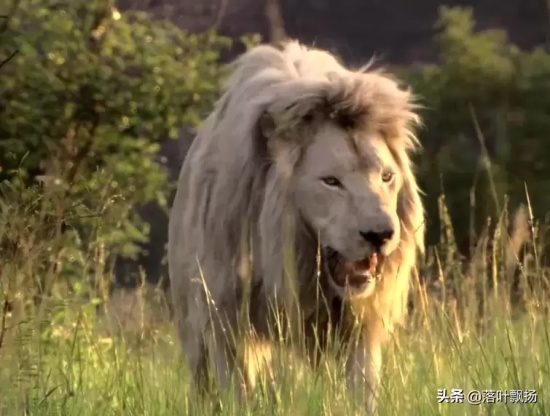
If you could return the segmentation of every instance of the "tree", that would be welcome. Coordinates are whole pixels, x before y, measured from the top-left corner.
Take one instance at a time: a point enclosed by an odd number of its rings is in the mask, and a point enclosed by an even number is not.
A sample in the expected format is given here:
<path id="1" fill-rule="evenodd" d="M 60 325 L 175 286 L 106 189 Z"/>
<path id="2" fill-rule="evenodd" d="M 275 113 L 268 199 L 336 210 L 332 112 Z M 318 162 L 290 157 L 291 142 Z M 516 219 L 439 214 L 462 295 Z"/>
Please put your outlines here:
<path id="1" fill-rule="evenodd" d="M 15 8 L 0 44 L 0 62 L 16 50 L 20 51 L 2 70 L 0 81 L 0 178 L 3 182 L 0 197 L 0 261 L 27 261 L 30 241 L 43 256 L 36 260 L 45 277 L 55 265 L 57 275 L 82 276 L 83 264 L 74 265 L 87 256 L 79 255 L 100 249 L 109 258 L 116 256 L 135 256 L 138 251 L 137 243 L 147 238 L 147 228 L 133 210 L 134 204 L 155 201 L 163 205 L 169 188 L 163 163 L 158 154 L 160 140 L 177 137 L 181 126 L 197 124 L 212 104 L 218 92 L 223 69 L 218 62 L 219 54 L 230 42 L 212 33 L 189 34 L 166 21 L 155 21 L 139 11 L 120 15 L 111 0 L 73 0 L 66 2 L 51 0 L 26 0 Z M 25 222 L 37 222 L 40 232 L 31 237 L 25 234 Z M 0 10 L 9 10 L 8 0 L 0 0 Z M 44 277 L 37 286 L 45 289 Z M 53 250 L 51 243 L 59 243 Z"/>

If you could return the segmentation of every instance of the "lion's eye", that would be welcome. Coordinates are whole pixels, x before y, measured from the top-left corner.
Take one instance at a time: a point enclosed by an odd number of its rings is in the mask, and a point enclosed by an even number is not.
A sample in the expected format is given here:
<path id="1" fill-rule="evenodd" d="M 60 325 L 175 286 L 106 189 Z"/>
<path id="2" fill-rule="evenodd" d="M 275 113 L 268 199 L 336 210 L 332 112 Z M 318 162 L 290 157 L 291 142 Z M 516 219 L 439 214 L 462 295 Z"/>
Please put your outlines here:
<path id="1" fill-rule="evenodd" d="M 382 173 L 382 181 L 386 183 L 390 183 L 393 179 L 395 175 L 394 174 L 394 173 L 390 171 L 385 171 L 387 172 Z"/>
<path id="2" fill-rule="evenodd" d="M 336 178 L 332 176 L 328 176 L 330 177 L 324 177 L 320 179 L 328 186 L 333 187 L 337 187 L 341 188 L 342 187 L 342 183 Z"/>

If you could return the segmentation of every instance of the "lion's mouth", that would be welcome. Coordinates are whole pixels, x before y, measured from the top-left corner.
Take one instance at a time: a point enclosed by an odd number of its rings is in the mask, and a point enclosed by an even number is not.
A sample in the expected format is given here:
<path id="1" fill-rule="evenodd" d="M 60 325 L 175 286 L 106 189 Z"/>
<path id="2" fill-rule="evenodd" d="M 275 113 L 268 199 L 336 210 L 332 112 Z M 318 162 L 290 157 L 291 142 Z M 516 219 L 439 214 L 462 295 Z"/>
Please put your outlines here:
<path id="1" fill-rule="evenodd" d="M 346 258 L 336 251 L 329 247 L 325 248 L 325 267 L 332 281 L 338 286 L 343 288 L 347 286 L 354 289 L 359 289 L 363 288 L 367 285 L 375 284 L 379 277 L 380 259 L 378 253 L 373 253 L 361 260 L 357 261 L 352 261 Z"/>

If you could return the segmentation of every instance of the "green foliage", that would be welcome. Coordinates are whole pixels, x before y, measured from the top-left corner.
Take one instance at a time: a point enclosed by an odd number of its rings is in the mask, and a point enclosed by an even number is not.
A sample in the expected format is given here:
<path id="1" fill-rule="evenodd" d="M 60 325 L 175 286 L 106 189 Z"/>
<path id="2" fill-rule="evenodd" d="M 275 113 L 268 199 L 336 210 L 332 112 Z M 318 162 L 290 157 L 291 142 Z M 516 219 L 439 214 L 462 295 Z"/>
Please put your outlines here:
<path id="1" fill-rule="evenodd" d="M 409 80 L 427 108 L 424 113 L 426 127 L 421 135 L 425 150 L 419 161 L 421 182 L 428 195 L 428 215 L 431 220 L 430 235 L 432 243 L 437 236 L 437 195 L 445 192 L 460 244 L 464 249 L 471 238 L 469 224 L 472 219 L 478 233 L 490 215 L 495 220 L 504 208 L 504 195 L 508 193 L 512 207 L 526 201 L 525 182 L 536 215 L 543 216 L 550 208 L 550 145 L 550 55 L 541 49 L 525 52 L 507 42 L 504 32 L 495 30 L 475 31 L 471 9 L 442 8 L 437 26 L 439 33 L 436 39 L 440 53 L 439 63 L 408 70 Z"/>
<path id="2" fill-rule="evenodd" d="M 0 45 L 0 62 L 18 49 L 18 54 L 0 70 L 0 179 L 2 183 L 2 217 L 4 232 L 0 236 L 2 254 L 21 255 L 20 230 L 10 221 L 11 211 L 18 207 L 36 214 L 36 220 L 44 222 L 45 231 L 34 244 L 47 246 L 53 235 L 70 239 L 62 244 L 86 252 L 93 235 L 110 255 L 134 256 L 138 250 L 136 243 L 147 239 L 147 228 L 134 211 L 134 205 L 154 201 L 165 207 L 169 187 L 163 160 L 158 156 L 160 140 L 177 137 L 182 125 L 197 125 L 211 105 L 218 92 L 223 69 L 218 62 L 220 53 L 230 42 L 212 33 L 189 34 L 166 21 L 156 21 L 139 12 L 120 15 L 109 0 L 73 0 L 61 3 L 53 0 L 23 0 L 10 17 L 7 29 L 2 35 Z M 10 10 L 11 1 L 0 0 L 0 15 Z M 74 260 L 77 256 L 73 252 L 69 257 Z M 67 264 L 65 271 L 74 269 Z"/>

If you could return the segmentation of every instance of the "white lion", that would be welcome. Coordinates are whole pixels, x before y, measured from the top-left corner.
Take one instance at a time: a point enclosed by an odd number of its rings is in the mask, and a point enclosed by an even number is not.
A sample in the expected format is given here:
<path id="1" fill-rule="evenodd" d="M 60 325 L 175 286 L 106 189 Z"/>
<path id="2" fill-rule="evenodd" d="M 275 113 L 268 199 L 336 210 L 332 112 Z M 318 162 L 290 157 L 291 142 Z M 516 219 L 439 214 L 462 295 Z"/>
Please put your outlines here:
<path id="1" fill-rule="evenodd" d="M 236 60 L 224 92 L 211 115 L 205 121 L 188 154 L 181 171 L 169 228 L 169 268 L 176 323 L 182 347 L 194 376 L 199 377 L 210 362 L 220 384 L 225 387 L 235 366 L 243 370 L 246 386 L 254 386 L 259 365 L 268 364 L 274 314 L 284 314 L 286 294 L 295 287 L 300 314 L 291 316 L 302 329 L 312 355 L 322 353 L 331 321 L 341 330 L 329 332 L 352 346 L 345 358 L 350 383 L 363 379 L 368 410 L 374 410 L 381 360 L 381 347 L 393 324 L 403 319 L 411 272 L 424 241 L 423 209 L 408 153 L 419 146 L 413 130 L 419 120 L 409 91 L 400 89 L 395 81 L 382 73 L 364 68 L 354 71 L 344 68 L 332 54 L 291 41 L 277 47 L 264 45 L 255 47 Z M 247 336 L 238 326 L 242 309 L 256 336 Z M 262 361 L 252 361 L 262 351 Z"/>

